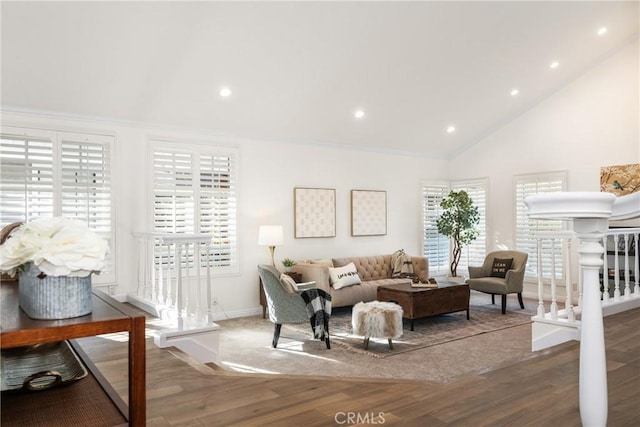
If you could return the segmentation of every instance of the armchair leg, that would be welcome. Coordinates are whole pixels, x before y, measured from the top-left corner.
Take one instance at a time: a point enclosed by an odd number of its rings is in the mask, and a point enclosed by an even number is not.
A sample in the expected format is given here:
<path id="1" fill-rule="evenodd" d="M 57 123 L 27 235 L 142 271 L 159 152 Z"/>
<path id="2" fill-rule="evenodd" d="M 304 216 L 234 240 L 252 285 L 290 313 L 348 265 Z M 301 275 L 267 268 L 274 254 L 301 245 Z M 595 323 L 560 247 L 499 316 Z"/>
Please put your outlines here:
<path id="1" fill-rule="evenodd" d="M 328 324 L 325 333 L 326 331 L 326 339 L 325 337 L 326 348 L 329 349 L 331 348 L 330 344 L 330 340 L 329 333 Z"/>
<path id="2" fill-rule="evenodd" d="M 521 309 L 525 309 L 525 308 L 522 297 L 522 293 L 520 291 L 518 294 L 517 292 L 518 299 Z"/>
<path id="3" fill-rule="evenodd" d="M 503 293 L 501 303 L 502 314 L 506 314 L 506 307 L 507 295 Z"/>
<path id="4" fill-rule="evenodd" d="M 273 337 L 272 346 L 274 348 L 276 348 L 281 330 L 282 324 L 274 324 L 274 333 Z"/>
<path id="5" fill-rule="evenodd" d="M 492 305 L 496 304 L 495 303 L 495 294 L 491 294 Z"/>

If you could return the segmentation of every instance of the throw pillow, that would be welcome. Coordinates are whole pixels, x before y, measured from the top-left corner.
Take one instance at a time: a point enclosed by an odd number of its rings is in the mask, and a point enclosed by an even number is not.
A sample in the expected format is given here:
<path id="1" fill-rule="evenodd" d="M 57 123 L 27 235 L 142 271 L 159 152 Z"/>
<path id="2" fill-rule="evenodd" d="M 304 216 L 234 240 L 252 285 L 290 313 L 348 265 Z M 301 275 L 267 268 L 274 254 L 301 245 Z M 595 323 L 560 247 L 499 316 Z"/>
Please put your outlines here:
<path id="1" fill-rule="evenodd" d="M 289 293 L 295 293 L 298 289 L 297 283 L 296 283 L 294 279 L 287 275 L 283 273 L 282 273 L 280 277 L 280 280 L 285 290 Z"/>
<path id="2" fill-rule="evenodd" d="M 329 267 L 329 273 L 331 285 L 337 290 L 347 286 L 355 285 L 361 283 L 361 280 L 358 274 L 354 263 L 350 263 L 345 266 L 334 268 Z"/>
<path id="3" fill-rule="evenodd" d="M 495 258 L 492 267 L 490 275 L 492 277 L 496 277 L 505 278 L 507 270 L 510 270 L 513 262 L 513 258 L 505 259 L 501 259 Z"/>

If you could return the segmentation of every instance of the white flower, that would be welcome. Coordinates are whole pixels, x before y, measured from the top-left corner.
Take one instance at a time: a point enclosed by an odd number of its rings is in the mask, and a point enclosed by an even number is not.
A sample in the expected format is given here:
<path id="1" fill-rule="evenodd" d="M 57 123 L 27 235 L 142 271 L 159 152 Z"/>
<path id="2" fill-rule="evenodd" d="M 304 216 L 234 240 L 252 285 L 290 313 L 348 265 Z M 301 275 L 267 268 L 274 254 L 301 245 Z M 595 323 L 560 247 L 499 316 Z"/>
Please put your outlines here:
<path id="1" fill-rule="evenodd" d="M 0 270 L 14 275 L 17 268 L 24 263 L 32 262 L 45 274 L 51 276 L 72 276 L 85 277 L 103 268 L 106 255 L 110 252 L 106 241 L 88 228 L 83 222 L 59 217 L 55 218 L 40 218 L 22 226 L 12 232 L 10 237 L 0 248 Z"/>

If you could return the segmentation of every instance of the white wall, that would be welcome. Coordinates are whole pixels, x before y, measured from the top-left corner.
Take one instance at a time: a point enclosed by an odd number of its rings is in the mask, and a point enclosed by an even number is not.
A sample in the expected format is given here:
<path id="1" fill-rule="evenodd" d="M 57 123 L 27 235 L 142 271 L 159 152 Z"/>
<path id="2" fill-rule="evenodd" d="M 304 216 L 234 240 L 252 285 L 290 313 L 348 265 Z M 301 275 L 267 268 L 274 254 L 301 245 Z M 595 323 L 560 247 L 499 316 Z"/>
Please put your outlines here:
<path id="1" fill-rule="evenodd" d="M 493 134 L 474 145 L 451 161 L 449 167 L 449 176 L 452 180 L 489 177 L 488 232 L 488 249 L 493 250 L 502 245 L 514 249 L 514 189 L 513 176 L 519 174 L 547 172 L 568 170 L 568 191 L 599 191 L 600 166 L 640 163 L 638 42 L 636 41 L 590 70 Z"/>
<path id="2" fill-rule="evenodd" d="M 113 191 L 116 216 L 117 294 L 125 294 L 136 287 L 136 265 L 135 242 L 131 234 L 136 231 L 149 231 L 148 174 L 148 140 L 157 136 L 195 142 L 210 142 L 239 147 L 239 236 L 240 274 L 214 279 L 214 294 L 225 311 L 232 314 L 249 313 L 258 307 L 258 291 L 257 264 L 270 262 L 269 249 L 256 244 L 260 224 L 283 224 L 285 232 L 285 243 L 276 249 L 276 262 L 285 257 L 297 259 L 385 254 L 403 248 L 410 254 L 419 254 L 421 250 L 421 181 L 439 179 L 446 175 L 446 161 L 425 159 L 413 156 L 258 140 L 250 140 L 207 133 L 110 122 L 105 120 L 52 117 L 44 114 L 3 112 L 2 124 L 9 125 L 111 134 L 116 136 L 113 164 Z M 336 189 L 337 232 L 334 238 L 295 239 L 293 235 L 293 187 L 316 187 Z M 386 236 L 350 237 L 350 193 L 351 189 L 387 190 L 387 232 Z"/>

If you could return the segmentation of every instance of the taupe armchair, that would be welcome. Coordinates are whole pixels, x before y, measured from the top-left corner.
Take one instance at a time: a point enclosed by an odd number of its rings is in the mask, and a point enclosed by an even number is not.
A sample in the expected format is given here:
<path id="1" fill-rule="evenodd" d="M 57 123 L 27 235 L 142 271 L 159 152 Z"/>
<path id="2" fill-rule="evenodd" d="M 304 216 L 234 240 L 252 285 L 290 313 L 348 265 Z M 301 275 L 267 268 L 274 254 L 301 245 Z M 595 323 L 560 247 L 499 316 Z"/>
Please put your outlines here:
<path id="1" fill-rule="evenodd" d="M 495 304 L 495 295 L 502 295 L 502 314 L 506 314 L 506 298 L 508 294 L 516 293 L 521 308 L 525 309 L 522 297 L 523 283 L 526 264 L 528 257 L 527 253 L 516 251 L 494 251 L 487 255 L 483 264 L 481 267 L 469 267 L 469 278 L 466 282 L 471 289 L 491 294 L 492 296 L 492 304 Z M 504 260 L 513 260 L 510 267 L 497 268 L 492 272 L 495 259 Z M 505 277 L 498 277 L 503 273 Z"/>

